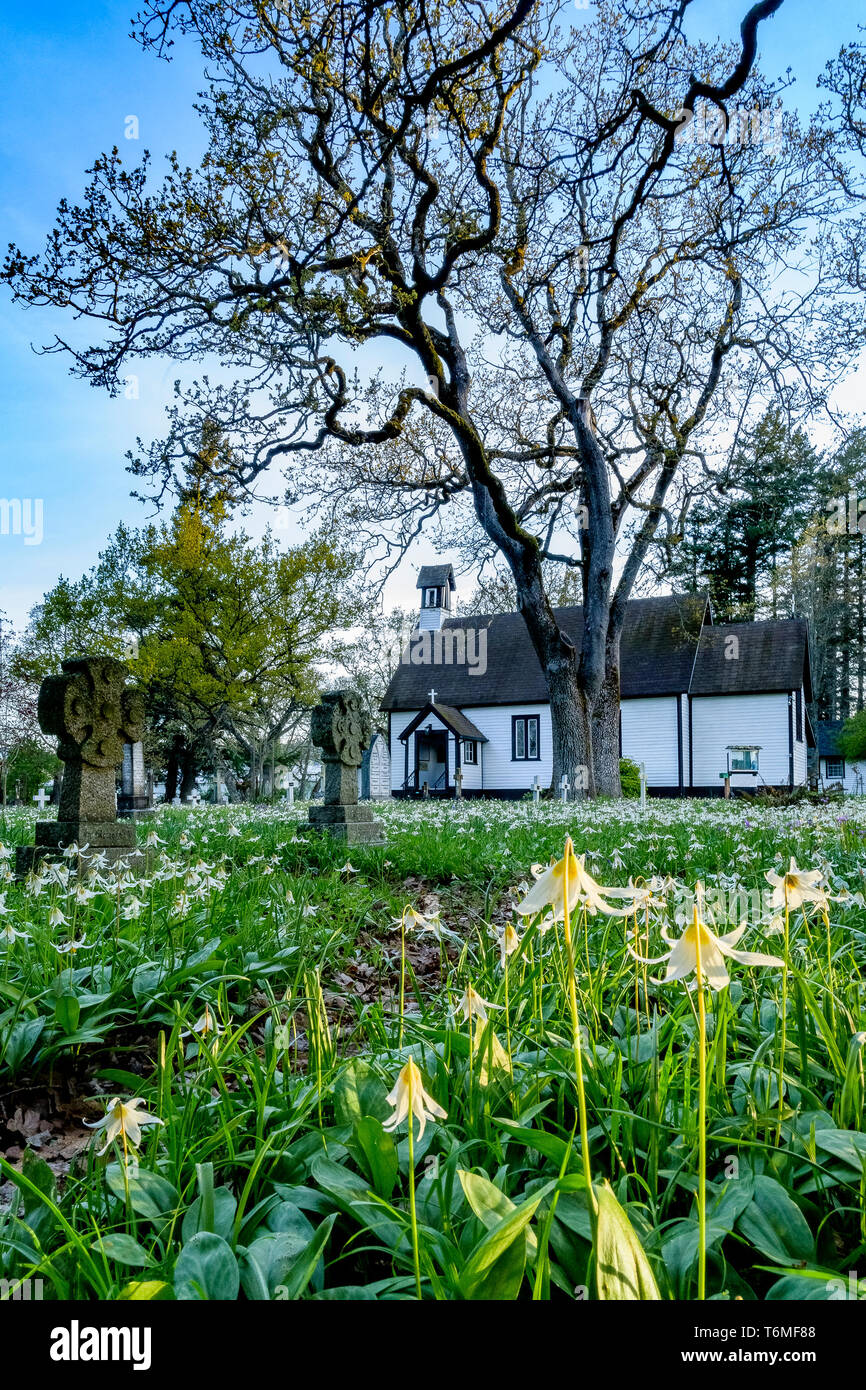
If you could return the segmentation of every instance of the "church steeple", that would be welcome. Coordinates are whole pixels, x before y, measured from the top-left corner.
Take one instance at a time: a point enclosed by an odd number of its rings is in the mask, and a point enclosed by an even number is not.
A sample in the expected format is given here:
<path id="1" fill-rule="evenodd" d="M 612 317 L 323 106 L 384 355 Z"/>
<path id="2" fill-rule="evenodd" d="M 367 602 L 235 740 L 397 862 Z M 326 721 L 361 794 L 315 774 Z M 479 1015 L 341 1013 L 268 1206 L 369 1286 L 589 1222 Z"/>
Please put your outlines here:
<path id="1" fill-rule="evenodd" d="M 422 566 L 419 571 L 417 587 L 420 591 L 420 611 L 418 627 L 423 630 L 439 630 L 445 618 L 452 614 L 456 589 L 453 567 L 449 564 Z"/>

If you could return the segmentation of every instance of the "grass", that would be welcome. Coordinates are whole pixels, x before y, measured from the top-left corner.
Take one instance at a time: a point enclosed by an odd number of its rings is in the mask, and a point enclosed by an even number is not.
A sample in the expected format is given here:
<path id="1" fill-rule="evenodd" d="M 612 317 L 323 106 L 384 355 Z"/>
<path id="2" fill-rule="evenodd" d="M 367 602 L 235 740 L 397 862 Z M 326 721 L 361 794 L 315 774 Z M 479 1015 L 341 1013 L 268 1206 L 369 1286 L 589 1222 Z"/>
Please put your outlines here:
<path id="1" fill-rule="evenodd" d="M 763 1299 L 851 1297 L 866 1245 L 866 1143 L 863 1084 L 866 808 L 852 800 L 838 807 L 758 809 L 716 802 L 572 805 L 509 803 L 384 804 L 387 847 L 347 849 L 334 841 L 298 836 L 306 808 L 241 807 L 159 811 L 140 878 L 116 877 L 85 859 L 85 872 L 5 885 L 0 942 L 0 1280 L 43 1279 L 47 1298 L 416 1299 L 453 1299 L 696 1298 Z M 596 879 L 610 887 L 656 877 L 655 904 L 621 919 L 575 909 L 569 931 L 513 914 L 536 865 L 562 855 L 566 833 Z M 786 955 L 787 969 L 731 965 L 730 987 L 692 992 L 634 957 L 659 957 L 692 920 L 692 891 L 702 880 L 714 932 L 748 922 L 741 948 Z M 763 873 L 786 866 L 792 854 L 803 868 L 821 868 L 830 898 L 827 920 L 815 904 L 789 912 L 788 935 Z M 446 1118 L 391 1132 L 389 1094 L 410 1057 Z M 112 1098 L 138 1099 L 158 1123 L 142 1129 L 138 1148 L 93 1129 Z M 0 824 L 4 855 L 32 838 L 33 812 L 12 810 Z M 494 1007 L 470 1029 L 459 1006 L 469 984 Z M 502 964 L 501 932 L 515 924 L 520 943 Z M 586 1119 L 581 1125 L 577 1061 L 582 1064 Z M 408 905 L 425 916 L 406 930 Z M 700 1010 L 706 1019 L 702 1085 Z"/>

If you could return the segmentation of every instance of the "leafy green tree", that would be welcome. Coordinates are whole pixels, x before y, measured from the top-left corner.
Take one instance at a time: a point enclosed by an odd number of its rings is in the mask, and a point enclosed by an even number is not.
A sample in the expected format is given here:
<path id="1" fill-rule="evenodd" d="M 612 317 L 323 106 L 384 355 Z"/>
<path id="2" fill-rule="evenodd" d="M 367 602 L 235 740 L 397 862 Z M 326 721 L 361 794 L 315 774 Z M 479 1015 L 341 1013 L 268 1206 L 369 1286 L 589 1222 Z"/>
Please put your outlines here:
<path id="1" fill-rule="evenodd" d="M 760 616 L 790 616 L 790 594 L 781 572 L 814 507 L 818 457 L 804 431 L 789 427 L 778 407 L 771 407 L 739 444 L 728 463 L 714 478 L 712 488 L 689 513 L 682 541 L 671 550 L 670 579 L 693 590 L 708 588 L 717 622 L 747 621 Z"/>
<path id="2" fill-rule="evenodd" d="M 866 709 L 861 709 L 847 719 L 837 736 L 837 740 L 840 751 L 845 758 L 852 761 L 866 758 Z"/>
<path id="3" fill-rule="evenodd" d="M 302 719 L 318 697 L 317 670 L 334 629 L 353 620 L 358 602 L 352 579 L 358 563 L 348 552 L 339 554 L 321 537 L 291 549 L 282 549 L 269 532 L 256 544 L 244 531 L 230 532 L 224 500 L 197 494 L 181 502 L 168 522 L 135 531 L 120 527 L 92 571 L 75 584 L 63 579 L 32 614 L 18 660 L 31 679 L 41 679 L 67 656 L 93 649 L 124 657 L 146 698 L 150 717 L 149 754 L 166 769 L 166 795 L 188 797 L 200 769 L 214 770 L 222 753 L 229 786 L 233 783 L 231 748 L 239 750 L 250 768 L 246 781 L 252 795 L 260 790 L 267 751 Z"/>

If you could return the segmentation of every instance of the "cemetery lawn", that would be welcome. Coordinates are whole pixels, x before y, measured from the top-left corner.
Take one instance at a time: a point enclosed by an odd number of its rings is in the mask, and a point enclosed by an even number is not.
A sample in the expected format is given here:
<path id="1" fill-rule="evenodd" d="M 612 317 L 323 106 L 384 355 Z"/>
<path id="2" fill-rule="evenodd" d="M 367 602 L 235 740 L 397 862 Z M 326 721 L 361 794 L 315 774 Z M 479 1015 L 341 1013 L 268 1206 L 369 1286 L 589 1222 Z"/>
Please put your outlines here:
<path id="1" fill-rule="evenodd" d="M 88 858 L 19 884 L 12 877 L 15 844 L 32 843 L 34 812 L 9 810 L 0 827 L 0 1179 L 0 1280 L 43 1279 L 46 1298 L 101 1299 L 424 1299 L 723 1298 L 854 1298 L 866 1250 L 866 1146 L 863 1057 L 866 1040 L 866 804 L 856 801 L 778 809 L 699 801 L 578 805 L 480 802 L 384 803 L 385 848 L 355 847 L 299 834 L 305 806 L 164 809 L 138 831 L 143 873 L 120 878 Z M 567 834 L 589 873 L 621 915 L 590 911 L 592 889 L 570 913 L 574 991 L 564 922 L 514 913 L 543 866 L 562 857 Z M 717 937 L 747 925 L 731 949 L 772 958 L 773 965 L 723 958 L 731 983 L 721 982 L 705 945 L 701 991 L 692 972 L 664 984 L 668 952 L 693 921 L 692 891 L 701 880 L 700 915 Z M 780 880 L 775 899 L 765 871 L 784 875 L 792 858 L 815 878 Z M 409 1132 L 401 1097 L 423 1112 Z M 627 904 L 652 881 L 650 899 Z"/>

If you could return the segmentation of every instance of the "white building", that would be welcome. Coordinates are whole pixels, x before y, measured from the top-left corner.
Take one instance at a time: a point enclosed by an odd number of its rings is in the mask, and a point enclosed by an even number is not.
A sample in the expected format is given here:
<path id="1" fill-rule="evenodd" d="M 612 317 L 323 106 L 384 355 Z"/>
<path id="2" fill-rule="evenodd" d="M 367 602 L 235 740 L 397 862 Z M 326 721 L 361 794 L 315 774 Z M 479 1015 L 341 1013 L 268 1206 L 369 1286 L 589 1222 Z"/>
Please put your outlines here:
<path id="1" fill-rule="evenodd" d="M 851 761 L 840 752 L 837 739 L 843 726 L 844 720 L 818 722 L 817 727 L 817 744 L 819 775 L 820 783 L 825 787 L 840 785 L 846 793 L 859 794 L 866 792 L 866 760 Z"/>
<path id="2" fill-rule="evenodd" d="M 722 794 L 726 772 L 734 790 L 797 786 L 807 781 L 807 747 L 815 744 L 805 705 L 812 695 L 806 622 L 796 619 L 715 626 L 706 595 L 667 595 L 632 601 L 628 606 L 621 647 L 621 753 L 646 767 L 649 792 L 669 796 Z M 457 769 L 461 772 L 463 794 L 520 798 L 537 782 L 544 790 L 552 777 L 551 722 L 544 678 L 523 620 L 517 612 L 483 617 L 453 617 L 454 577 L 451 565 L 423 566 L 418 581 L 422 602 L 419 623 L 381 705 L 388 714 L 393 796 L 416 796 L 427 786 L 431 795 L 453 796 Z M 581 607 L 556 610 L 561 626 L 579 648 L 582 630 Z"/>

